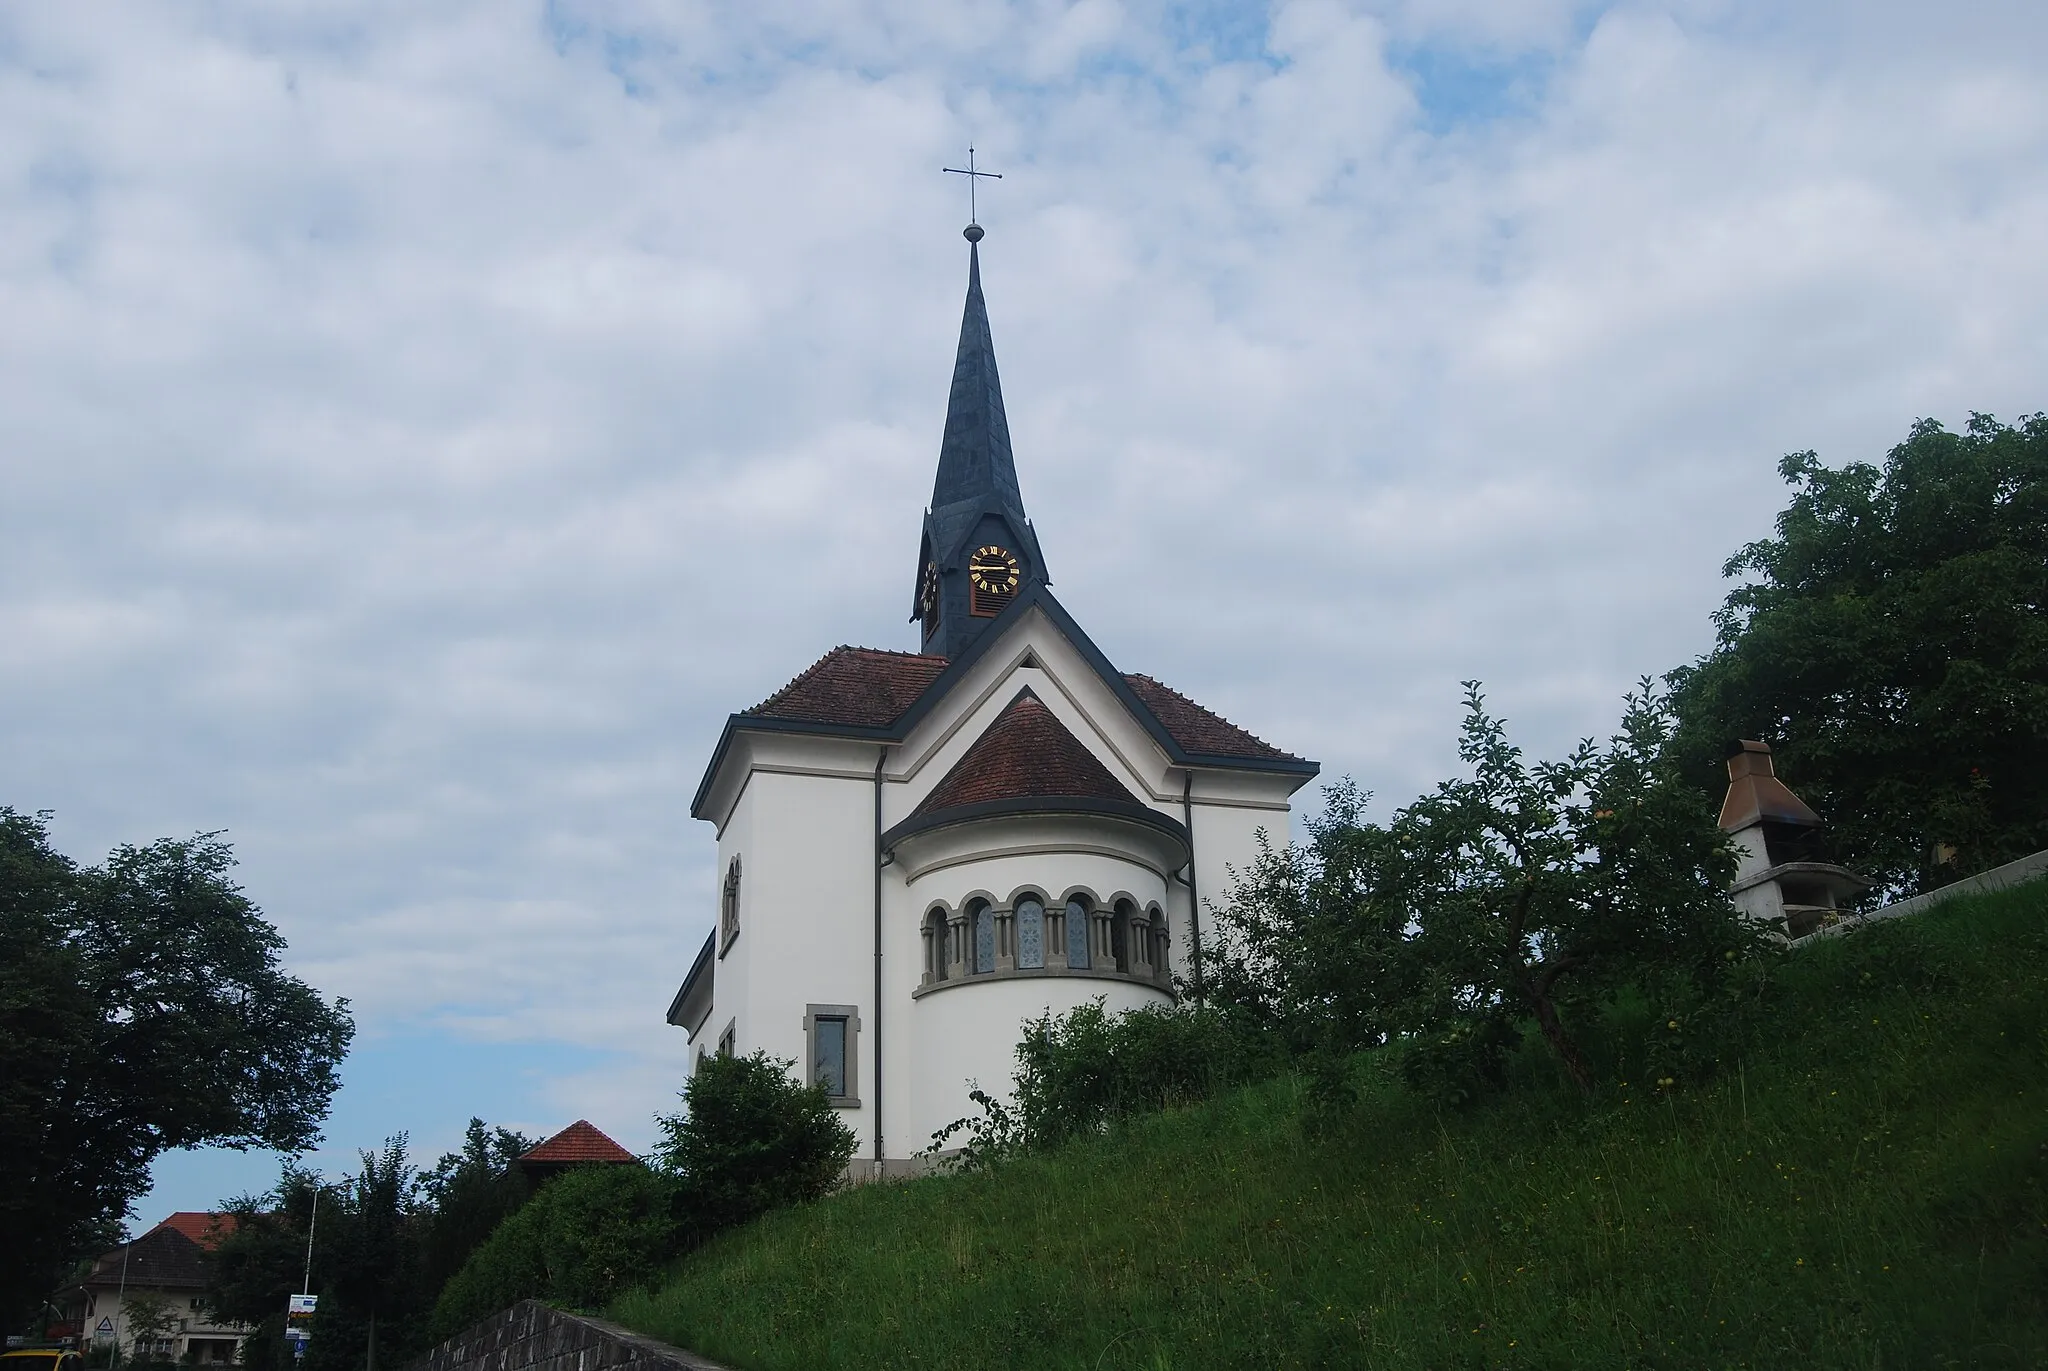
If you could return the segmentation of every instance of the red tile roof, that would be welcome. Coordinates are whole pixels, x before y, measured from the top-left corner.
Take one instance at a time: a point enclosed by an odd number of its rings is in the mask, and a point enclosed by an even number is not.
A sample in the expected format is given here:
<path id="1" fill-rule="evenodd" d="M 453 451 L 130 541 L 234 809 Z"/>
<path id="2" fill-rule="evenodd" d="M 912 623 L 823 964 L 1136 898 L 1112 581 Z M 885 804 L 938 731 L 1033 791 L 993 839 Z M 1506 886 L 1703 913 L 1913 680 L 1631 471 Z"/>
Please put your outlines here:
<path id="1" fill-rule="evenodd" d="M 774 695 L 745 714 L 760 717 L 859 727 L 886 727 L 904 714 L 948 667 L 948 659 L 937 656 L 844 646 L 834 648 Z M 1253 760 L 1300 761 L 1148 676 L 1128 673 L 1122 678 L 1152 712 L 1174 741 L 1187 753 Z"/>
<path id="2" fill-rule="evenodd" d="M 557 1134 L 526 1152 L 518 1160 L 522 1162 L 547 1163 L 604 1162 L 611 1163 L 637 1162 L 638 1158 L 585 1120 L 579 1120 Z"/>
<path id="3" fill-rule="evenodd" d="M 238 1221 L 233 1214 L 198 1211 L 180 1211 L 174 1213 L 157 1225 L 157 1229 L 172 1229 L 205 1248 L 211 1249 L 222 1238 L 234 1232 Z"/>
<path id="4" fill-rule="evenodd" d="M 919 815 L 962 806 L 1023 797 L 1103 799 L 1136 804 L 1138 799 L 1027 689 L 1005 708 L 918 807 Z"/>
<path id="5" fill-rule="evenodd" d="M 824 723 L 874 727 L 886 726 L 902 715 L 949 665 L 945 657 L 842 646 L 835 648 L 767 700 L 746 713 L 759 716 Z"/>
<path id="6" fill-rule="evenodd" d="M 1140 674 L 1126 674 L 1123 678 L 1185 752 L 1248 759 L 1301 760 L 1273 746 L 1154 679 Z"/>

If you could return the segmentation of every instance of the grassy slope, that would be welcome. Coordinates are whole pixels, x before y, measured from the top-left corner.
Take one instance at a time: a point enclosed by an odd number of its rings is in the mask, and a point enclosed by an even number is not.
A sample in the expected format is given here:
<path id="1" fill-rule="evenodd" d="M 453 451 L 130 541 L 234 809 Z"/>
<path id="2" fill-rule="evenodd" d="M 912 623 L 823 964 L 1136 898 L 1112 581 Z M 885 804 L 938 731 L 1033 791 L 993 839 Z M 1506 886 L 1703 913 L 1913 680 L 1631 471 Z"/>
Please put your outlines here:
<path id="1" fill-rule="evenodd" d="M 1443 1116 L 1386 1087 L 1341 1118 L 1319 1120 L 1298 1081 L 1273 1082 L 1200 1108 L 1149 1118 L 1113 1136 L 987 1174 L 870 1188 L 775 1216 L 687 1258 L 659 1291 L 627 1297 L 610 1312 L 624 1323 L 742 1367 L 1241 1367 L 2048 1366 L 2048 882 L 1862 932 L 1788 959 L 1775 1045 L 1726 1077 L 1672 1096 L 1626 1088 L 1588 1106 L 1535 1077 L 1481 1110 Z"/>

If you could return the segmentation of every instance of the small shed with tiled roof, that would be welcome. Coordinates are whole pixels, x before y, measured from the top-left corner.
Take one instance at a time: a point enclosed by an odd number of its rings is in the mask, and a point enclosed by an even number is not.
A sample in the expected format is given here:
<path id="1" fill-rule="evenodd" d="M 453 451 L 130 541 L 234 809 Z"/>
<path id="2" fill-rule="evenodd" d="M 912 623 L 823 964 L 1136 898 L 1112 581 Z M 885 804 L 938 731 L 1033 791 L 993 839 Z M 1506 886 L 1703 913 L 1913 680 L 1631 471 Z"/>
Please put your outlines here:
<path id="1" fill-rule="evenodd" d="M 640 1159 L 586 1120 L 580 1119 L 522 1154 L 515 1162 L 530 1180 L 537 1182 L 575 1166 L 640 1164 Z"/>
<path id="2" fill-rule="evenodd" d="M 764 1051 L 823 1089 L 861 1141 L 857 1171 L 906 1171 L 933 1132 L 969 1112 L 967 1080 L 1001 1094 L 1024 1023 L 1099 1001 L 1113 1012 L 1170 1003 L 1201 970 L 1204 910 L 1257 855 L 1267 832 L 1284 839 L 1293 794 L 1317 774 L 1317 764 L 1274 745 L 1150 675 L 1119 671 L 1057 598 L 1037 532 L 1024 508 L 981 283 L 978 225 L 970 230 L 969 284 L 931 499 L 923 512 L 912 606 L 917 651 L 839 645 L 723 725 L 690 807 L 718 835 L 708 932 L 676 952 L 685 971 L 666 1018 L 689 1033 L 691 1057 Z"/>

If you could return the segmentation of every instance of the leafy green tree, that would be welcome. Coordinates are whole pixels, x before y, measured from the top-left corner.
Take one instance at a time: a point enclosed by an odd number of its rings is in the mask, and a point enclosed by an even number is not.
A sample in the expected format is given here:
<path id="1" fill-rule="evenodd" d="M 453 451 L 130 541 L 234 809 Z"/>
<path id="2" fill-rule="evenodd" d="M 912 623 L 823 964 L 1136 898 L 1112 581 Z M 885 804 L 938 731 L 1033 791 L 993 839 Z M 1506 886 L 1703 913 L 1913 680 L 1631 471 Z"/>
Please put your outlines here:
<path id="1" fill-rule="evenodd" d="M 151 1291 L 126 1297 L 121 1312 L 122 1334 L 129 1347 L 132 1360 L 139 1364 L 161 1366 L 171 1363 L 168 1347 L 179 1330 L 179 1316 L 168 1299 Z"/>
<path id="2" fill-rule="evenodd" d="M 1323 813 L 1306 818 L 1307 844 L 1276 846 L 1265 840 L 1219 912 L 1219 942 L 1206 959 L 1202 977 L 1188 986 L 1207 1007 L 1232 1021 L 1240 1037 L 1272 1036 L 1291 1057 L 1339 1055 L 1384 1043 L 1401 1032 L 1418 989 L 1418 968 L 1408 946 L 1409 907 L 1389 894 L 1394 852 L 1391 832 L 1363 820 L 1368 795 L 1347 778 L 1325 789 Z"/>
<path id="3" fill-rule="evenodd" d="M 222 1208 L 235 1221 L 212 1252 L 207 1305 L 217 1318 L 253 1329 L 241 1349 L 242 1365 L 254 1371 L 275 1371 L 293 1360 L 284 1347 L 285 1312 L 288 1295 L 305 1292 L 308 1225 L 314 1216 L 314 1193 L 320 1182 L 315 1174 L 286 1159 L 278 1183 L 268 1192 L 229 1199 Z M 318 1224 L 324 1227 L 340 1199 L 340 1187 L 321 1187 Z M 325 1252 L 315 1252 L 321 1260 L 315 1284 L 325 1281 Z"/>
<path id="4" fill-rule="evenodd" d="M 429 1212 L 420 1259 L 421 1279 L 426 1290 L 436 1295 L 491 1233 L 529 1198 L 530 1186 L 516 1162 L 536 1141 L 506 1128 L 489 1128 L 481 1119 L 471 1118 L 461 1150 L 444 1155 L 433 1169 L 421 1176 L 421 1191 Z"/>
<path id="5" fill-rule="evenodd" d="M 1745 578 L 1717 613 L 1717 646 L 1700 660 L 1671 674 L 1680 726 L 1673 745 L 1689 776 L 1714 795 L 1726 784 L 1721 762 L 1728 740 L 1751 736 L 1771 743 L 1783 777 L 1830 822 L 1835 857 L 1897 891 L 1936 885 L 2048 846 L 2048 417 L 2037 414 L 2013 428 L 1976 413 L 1961 435 L 1923 419 L 1879 468 L 1862 462 L 1829 469 L 1811 451 L 1786 456 L 1779 469 L 1795 491 L 1772 536 L 1746 546 L 1728 560 L 1723 574 Z"/>
<path id="6" fill-rule="evenodd" d="M 802 1086 L 791 1075 L 795 1063 L 757 1052 L 749 1056 L 711 1056 L 701 1062 L 683 1090 L 685 1113 L 656 1118 L 664 1136 L 657 1157 L 681 1179 L 687 1216 L 699 1238 L 744 1222 L 777 1207 L 822 1197 L 838 1185 L 857 1144 L 821 1085 Z"/>
<path id="7" fill-rule="evenodd" d="M 1735 913 L 1726 893 L 1734 862 L 1703 798 L 1664 761 L 1671 723 L 1665 703 L 1646 683 L 1626 704 L 1621 730 L 1603 749 L 1586 740 L 1564 761 L 1529 764 L 1470 682 L 1459 753 L 1472 770 L 1398 812 L 1384 829 L 1361 820 L 1356 793 L 1341 788 L 1306 849 L 1265 857 L 1222 910 L 1207 997 L 1225 1009 L 1271 1022 L 1298 1051 L 1328 1051 L 1402 1039 L 1412 1076 L 1445 1091 L 1495 1074 L 1530 1024 L 1580 1089 L 1593 1084 L 1577 1026 L 1618 993 L 1637 992 L 1674 1014 L 1696 1014 L 1758 944 L 1758 932 Z"/>
<path id="8" fill-rule="evenodd" d="M 404 1138 L 392 1138 L 378 1154 L 364 1154 L 362 1174 L 342 1184 L 321 1186 L 311 1292 L 322 1296 L 314 1346 L 306 1353 L 312 1367 L 345 1364 L 352 1369 L 367 1362 L 374 1327 L 378 1358 L 388 1363 L 423 1349 L 431 1309 L 449 1278 L 528 1196 L 527 1182 L 512 1162 L 532 1144 L 518 1133 L 471 1119 L 462 1149 L 443 1155 L 430 1171 L 415 1175 L 406 1163 Z M 317 1177 L 287 1159 L 275 1187 L 261 1195 L 238 1197 L 223 1206 L 237 1221 L 214 1253 L 208 1303 L 223 1318 L 257 1328 L 244 1348 L 244 1365 L 268 1371 L 290 1360 L 282 1342 L 285 1300 L 306 1284 L 307 1235 Z"/>
<path id="9" fill-rule="evenodd" d="M 46 815 L 28 816 L 0 806 L 0 1202 L 0 1322 L 11 1329 L 37 1306 L 72 1261 L 103 1241 L 147 1185 L 150 1164 L 163 1150 L 204 1145 L 301 1151 L 316 1141 L 353 1029 L 343 1001 L 330 1003 L 277 965 L 285 942 L 229 878 L 231 850 L 213 834 L 117 849 L 102 866 L 80 868 L 50 846 Z"/>
<path id="10" fill-rule="evenodd" d="M 378 1152 L 360 1152 L 361 1170 L 331 1208 L 324 1204 L 317 1241 L 325 1253 L 320 1305 L 311 1328 L 304 1371 L 376 1371 L 377 1364 L 402 1365 L 425 1347 L 426 1325 L 433 1298 L 422 1286 L 419 1259 L 427 1217 L 420 1211 L 418 1172 L 408 1163 L 406 1135 L 390 1137 Z"/>

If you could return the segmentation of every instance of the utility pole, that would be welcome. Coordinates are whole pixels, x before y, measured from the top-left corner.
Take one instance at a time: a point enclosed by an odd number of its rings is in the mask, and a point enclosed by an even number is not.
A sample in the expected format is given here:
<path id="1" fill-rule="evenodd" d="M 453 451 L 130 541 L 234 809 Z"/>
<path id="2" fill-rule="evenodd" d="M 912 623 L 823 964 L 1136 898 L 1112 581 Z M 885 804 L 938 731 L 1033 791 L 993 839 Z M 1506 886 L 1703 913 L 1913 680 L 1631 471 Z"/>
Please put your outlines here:
<path id="1" fill-rule="evenodd" d="M 313 1180 L 311 1213 L 309 1217 L 309 1225 L 304 1278 L 302 1282 L 302 1294 L 311 1294 L 310 1281 L 315 1231 L 317 1226 L 317 1211 L 320 1188 L 320 1180 L 317 1174 Z"/>
<path id="2" fill-rule="evenodd" d="M 128 1270 L 129 1255 L 132 1245 L 132 1241 L 123 1243 L 123 1255 L 122 1272 L 118 1290 L 115 1314 L 116 1328 L 111 1364 L 118 1367 L 121 1357 L 121 1340 L 125 1332 L 125 1287 Z"/>

